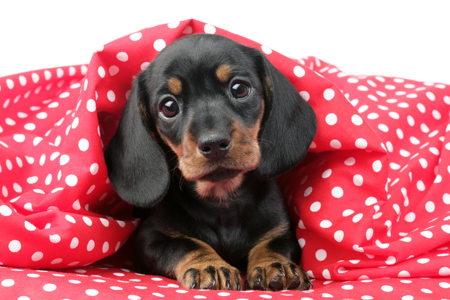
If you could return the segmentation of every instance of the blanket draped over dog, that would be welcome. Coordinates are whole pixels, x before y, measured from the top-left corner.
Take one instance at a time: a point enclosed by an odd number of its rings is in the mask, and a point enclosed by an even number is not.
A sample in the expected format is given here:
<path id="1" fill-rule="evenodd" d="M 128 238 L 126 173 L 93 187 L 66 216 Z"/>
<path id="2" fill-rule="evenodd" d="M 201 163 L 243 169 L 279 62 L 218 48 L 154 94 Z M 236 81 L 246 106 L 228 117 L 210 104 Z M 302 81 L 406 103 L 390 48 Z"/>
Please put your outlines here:
<path id="1" fill-rule="evenodd" d="M 0 267 L 0 290 L 25 299 L 34 299 L 26 280 L 37 280 L 36 295 L 59 291 L 68 298 L 100 295 L 137 300 L 151 294 L 155 297 L 225 298 L 229 297 L 251 299 L 286 297 L 297 293 L 306 299 L 344 295 L 354 298 L 372 299 L 377 296 L 393 297 L 434 296 L 439 299 L 450 293 L 450 123 L 450 85 L 379 76 L 353 76 L 344 73 L 334 66 L 312 57 L 301 60 L 290 59 L 260 44 L 196 20 L 188 20 L 142 30 L 109 43 L 93 55 L 90 64 L 34 71 L 0 78 Z M 318 122 L 318 131 L 308 154 L 301 164 L 278 179 L 291 215 L 297 225 L 297 238 L 303 250 L 301 265 L 314 280 L 315 290 L 306 292 L 233 292 L 221 293 L 184 291 L 172 280 L 134 274 L 128 270 L 108 273 L 104 268 L 83 267 L 117 252 L 140 223 L 132 217 L 132 207 L 118 198 L 108 180 L 103 152 L 116 129 L 134 78 L 169 43 L 187 34 L 205 33 L 223 35 L 259 50 L 286 76 L 316 111 Z M 13 268 L 72 269 L 51 273 L 26 272 L 28 276 Z M 102 275 L 103 280 L 86 280 L 73 274 Z M 141 287 L 121 286 L 137 277 Z M 82 281 L 85 287 L 78 291 L 71 287 Z"/>

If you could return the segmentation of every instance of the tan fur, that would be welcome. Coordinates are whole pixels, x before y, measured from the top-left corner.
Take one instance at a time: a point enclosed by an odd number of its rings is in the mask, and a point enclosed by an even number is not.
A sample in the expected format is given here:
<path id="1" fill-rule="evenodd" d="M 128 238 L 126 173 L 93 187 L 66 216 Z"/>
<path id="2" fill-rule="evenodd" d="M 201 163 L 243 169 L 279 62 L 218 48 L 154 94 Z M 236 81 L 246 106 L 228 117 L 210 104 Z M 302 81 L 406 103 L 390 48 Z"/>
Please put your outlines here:
<path id="1" fill-rule="evenodd" d="M 216 75 L 221 82 L 226 83 L 230 79 L 232 71 L 232 69 L 229 65 L 225 64 L 223 64 L 216 69 Z"/>
<path id="2" fill-rule="evenodd" d="M 174 274 L 171 274 L 186 288 L 191 288 L 193 283 L 193 277 L 187 276 L 187 271 L 193 269 L 197 270 L 199 273 L 198 284 L 200 285 L 195 288 L 203 289 L 206 288 L 212 284 L 210 274 L 204 271 L 209 267 L 214 267 L 216 271 L 215 289 L 227 289 L 226 282 L 223 278 L 216 277 L 221 275 L 221 272 L 217 272 L 222 268 L 230 269 L 230 283 L 233 289 L 237 289 L 236 282 L 240 281 L 240 276 L 238 270 L 227 263 L 207 244 L 197 239 L 185 236 L 182 236 L 191 240 L 201 247 L 198 250 L 190 252 L 183 257 L 181 259 L 176 265 L 174 269 Z"/>
<path id="3" fill-rule="evenodd" d="M 202 197 L 209 197 L 221 200 L 226 200 L 230 194 L 232 194 L 241 184 L 244 178 L 244 176 L 242 173 L 234 178 L 215 183 L 206 181 L 196 181 L 196 192 Z"/>
<path id="4" fill-rule="evenodd" d="M 270 286 L 272 281 L 278 281 L 282 288 L 280 289 L 290 289 L 303 290 L 308 283 L 304 280 L 306 276 L 299 267 L 280 254 L 271 250 L 268 246 L 271 241 L 283 235 L 288 229 L 289 224 L 280 224 L 265 234 L 252 249 L 249 254 L 249 260 L 247 272 L 247 283 L 249 284 L 249 288 L 254 288 L 253 284 L 257 282 L 256 277 L 263 275 L 263 280 L 262 284 L 266 290 L 276 290 Z M 299 282 L 297 287 L 289 287 L 290 285 L 297 276 Z M 295 272 L 294 273 L 292 267 L 294 267 Z M 305 277 L 301 276 L 303 274 Z"/>
<path id="5" fill-rule="evenodd" d="M 174 151 L 178 158 L 179 163 L 178 167 L 187 181 L 196 181 L 196 189 L 198 194 L 202 197 L 211 197 L 219 200 L 223 200 L 236 191 L 243 181 L 243 174 L 258 167 L 261 157 L 260 149 L 258 141 L 258 136 L 264 112 L 264 102 L 262 99 L 262 104 L 261 114 L 258 120 L 254 126 L 249 128 L 234 120 L 231 132 L 232 145 L 226 157 L 216 160 L 210 160 L 204 157 L 200 152 L 197 146 L 195 139 L 189 131 L 184 136 L 180 144 L 175 145 L 169 141 L 159 132 L 164 142 Z M 237 169 L 243 172 L 234 178 L 215 183 L 203 181 L 199 181 L 200 178 L 214 171 L 219 168 Z"/>
<path id="6" fill-rule="evenodd" d="M 169 90 L 172 94 L 177 96 L 181 94 L 182 90 L 182 83 L 179 79 L 175 77 L 171 77 L 168 81 L 167 83 Z"/>

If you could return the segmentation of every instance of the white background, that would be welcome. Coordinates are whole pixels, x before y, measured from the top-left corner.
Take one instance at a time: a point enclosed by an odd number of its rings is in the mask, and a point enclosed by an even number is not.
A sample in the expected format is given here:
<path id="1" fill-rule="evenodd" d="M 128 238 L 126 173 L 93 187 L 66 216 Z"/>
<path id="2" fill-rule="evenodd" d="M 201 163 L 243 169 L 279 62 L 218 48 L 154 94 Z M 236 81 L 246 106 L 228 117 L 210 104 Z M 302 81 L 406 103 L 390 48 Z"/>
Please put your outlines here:
<path id="1" fill-rule="evenodd" d="M 208 23 L 259 42 L 289 57 L 298 58 L 309 56 L 316 56 L 335 65 L 347 74 L 396 76 L 423 81 L 430 81 L 450 84 L 450 0 L 416 0 L 341 1 L 337 0 L 319 1 L 308 1 L 260 0 L 256 1 L 234 0 L 183 1 L 179 0 L 137 1 L 130 0 L 118 1 L 24 1 L 0 0 L 0 76 L 38 69 L 88 63 L 93 52 L 103 44 L 146 27 L 192 18 Z"/>

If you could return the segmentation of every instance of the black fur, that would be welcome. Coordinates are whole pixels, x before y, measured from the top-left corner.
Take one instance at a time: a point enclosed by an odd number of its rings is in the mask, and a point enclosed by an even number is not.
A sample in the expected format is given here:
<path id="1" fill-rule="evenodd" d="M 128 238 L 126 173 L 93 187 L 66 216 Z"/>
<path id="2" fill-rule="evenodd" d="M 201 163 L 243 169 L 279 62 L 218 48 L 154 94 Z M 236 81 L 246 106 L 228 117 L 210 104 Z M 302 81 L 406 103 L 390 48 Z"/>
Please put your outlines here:
<path id="1" fill-rule="evenodd" d="M 263 235 L 281 224 L 290 223 L 281 195 L 274 178 L 296 165 L 306 153 L 316 131 L 316 121 L 314 112 L 285 77 L 257 50 L 242 45 L 223 37 L 214 35 L 193 35 L 177 40 L 163 50 L 147 69 L 141 73 L 135 81 L 118 129 L 105 152 L 105 156 L 111 182 L 121 198 L 139 207 L 149 208 L 148 217 L 138 231 L 134 256 L 136 271 L 174 277 L 174 271 L 179 261 L 188 254 L 201 248 L 195 241 L 199 240 L 211 246 L 223 260 L 244 271 L 247 266 L 249 253 Z M 169 144 L 180 145 L 187 133 L 198 139 L 207 132 L 227 133 L 232 119 L 248 129 L 255 126 L 262 110 L 262 98 L 264 109 L 258 139 L 261 155 L 260 163 L 254 169 L 245 171 L 243 180 L 239 187 L 222 200 L 198 196 L 195 187 L 195 181 L 188 181 L 178 168 L 180 162 Z M 171 77 L 179 78 L 182 84 L 182 93 L 175 97 L 182 107 L 182 112 L 179 117 L 172 119 L 162 118 L 159 109 L 162 99 L 171 93 L 167 86 L 167 80 Z M 299 262 L 300 251 L 293 227 L 267 245 L 271 250 L 281 254 L 295 263 Z M 251 84 L 251 94 L 243 101 L 229 98 L 229 85 L 232 80 L 241 80 Z M 227 83 L 218 82 L 214 71 L 222 64 L 230 65 L 233 71 Z M 151 131 L 156 135 L 156 141 L 152 138 Z"/>

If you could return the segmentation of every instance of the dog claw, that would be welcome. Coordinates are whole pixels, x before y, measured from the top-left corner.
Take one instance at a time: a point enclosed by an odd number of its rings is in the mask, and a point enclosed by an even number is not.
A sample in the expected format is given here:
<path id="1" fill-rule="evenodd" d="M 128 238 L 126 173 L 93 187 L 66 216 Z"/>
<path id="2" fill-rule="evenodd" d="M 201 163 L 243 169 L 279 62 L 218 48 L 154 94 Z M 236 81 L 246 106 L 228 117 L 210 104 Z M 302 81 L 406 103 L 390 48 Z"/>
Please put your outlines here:
<path id="1" fill-rule="evenodd" d="M 281 276 L 278 276 L 270 281 L 269 286 L 274 290 L 278 291 L 283 289 L 283 284 L 281 278 Z"/>
<path id="2" fill-rule="evenodd" d="M 289 284 L 287 289 L 289 290 L 296 289 L 297 289 L 300 284 L 300 280 L 297 274 L 296 275 L 293 279 Z"/>

